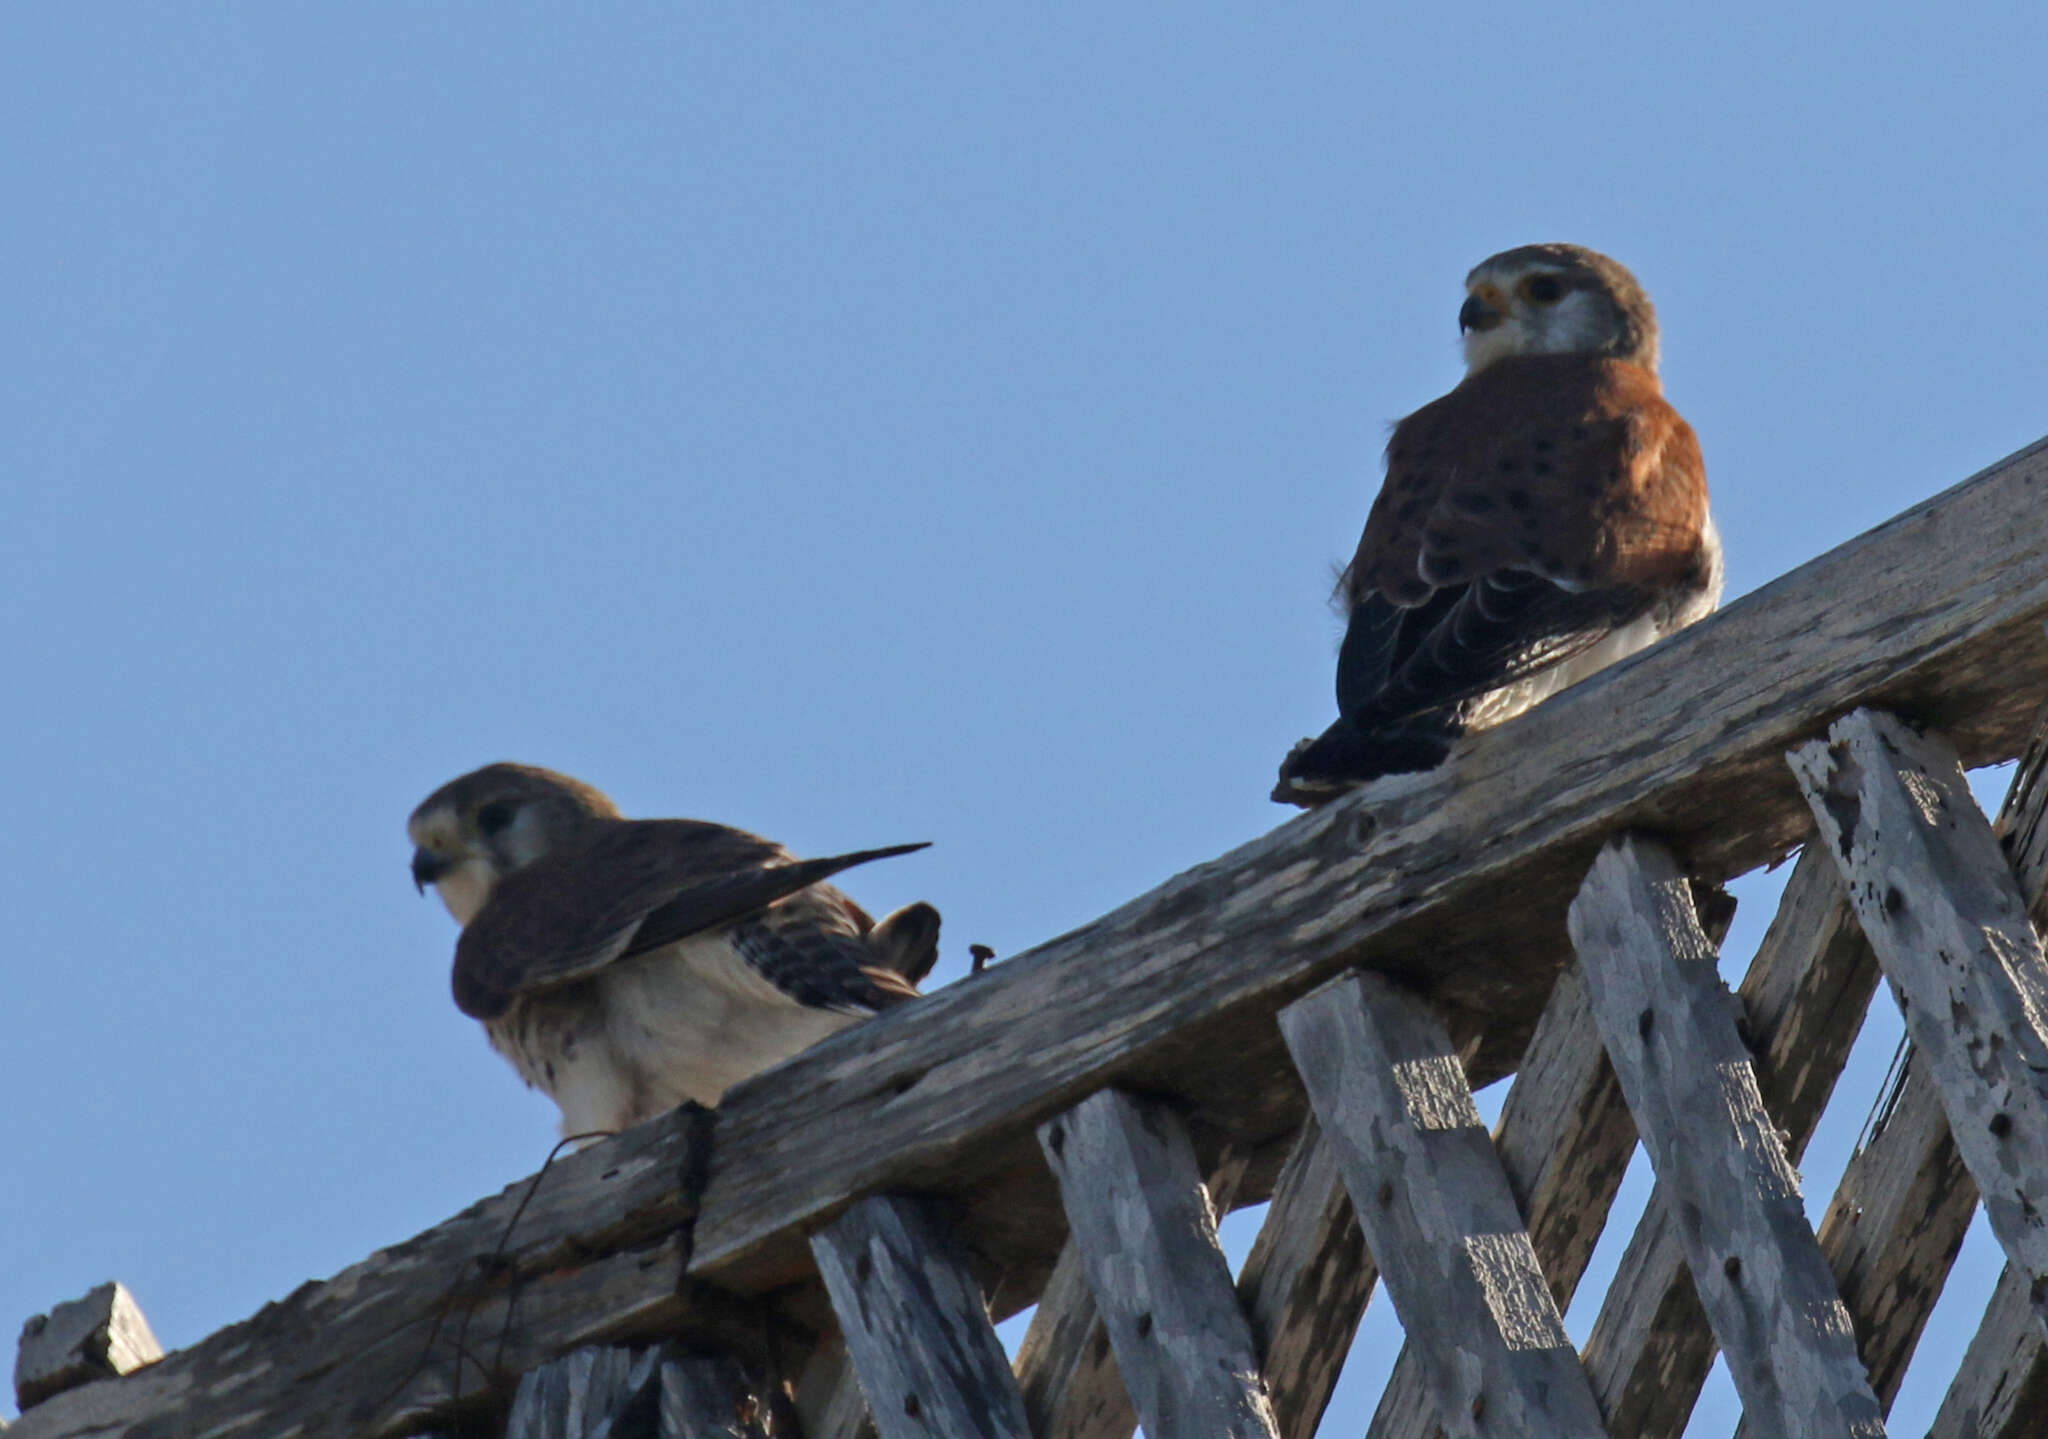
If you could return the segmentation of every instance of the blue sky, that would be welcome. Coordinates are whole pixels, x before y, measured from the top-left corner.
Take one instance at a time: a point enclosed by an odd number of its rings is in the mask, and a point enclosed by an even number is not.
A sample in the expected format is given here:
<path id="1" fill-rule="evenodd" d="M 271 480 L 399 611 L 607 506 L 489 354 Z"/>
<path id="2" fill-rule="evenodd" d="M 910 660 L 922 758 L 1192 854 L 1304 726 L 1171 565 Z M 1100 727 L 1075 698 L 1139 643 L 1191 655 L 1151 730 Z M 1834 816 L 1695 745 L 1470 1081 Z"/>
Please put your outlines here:
<path id="1" fill-rule="evenodd" d="M 577 11 L 518 5 L 10 6 L 0 13 L 0 410 L 9 477 L 0 491 L 1 741 L 11 806 L 0 840 L 8 1164 L 0 1172 L 0 1326 L 120 1276 L 171 1345 L 188 1343 L 533 1169 L 553 1124 L 446 998 L 452 924 L 408 884 L 402 818 L 436 784 L 483 761 L 517 757 L 586 777 L 635 814 L 715 817 L 817 852 L 929 838 L 935 849 L 851 877 L 873 907 L 929 897 L 946 912 L 945 978 L 978 941 L 1012 954 L 1282 820 L 1264 797 L 1281 752 L 1328 719 L 1336 626 L 1323 601 L 1372 497 L 1385 426 L 1455 382 L 1461 276 L 1487 253 L 1537 239 L 1594 244 L 1634 267 L 1661 307 L 1668 391 L 1702 434 L 1737 595 L 2048 432 L 2048 347 L 2042 344 L 2046 16 L 2036 7 L 1578 7 L 734 5 L 675 0 Z M 1929 1415 L 1996 1268 L 1979 1236 L 1899 1411 L 1901 1433 Z M 1852 1133 L 1891 1043 L 1875 1031 L 1837 1099 Z M 1374 1357 L 1362 1352 L 1325 1432 L 1358 1431 Z M 1692 1432 L 1729 1433 L 1733 1398 L 1713 1389 Z M 1814 1214 L 1834 1182 L 1818 1151 L 1807 1172 Z M 1762 932 L 1763 883 L 1730 952 Z M 1367 1349 L 1394 1332 L 1376 1300 Z"/>

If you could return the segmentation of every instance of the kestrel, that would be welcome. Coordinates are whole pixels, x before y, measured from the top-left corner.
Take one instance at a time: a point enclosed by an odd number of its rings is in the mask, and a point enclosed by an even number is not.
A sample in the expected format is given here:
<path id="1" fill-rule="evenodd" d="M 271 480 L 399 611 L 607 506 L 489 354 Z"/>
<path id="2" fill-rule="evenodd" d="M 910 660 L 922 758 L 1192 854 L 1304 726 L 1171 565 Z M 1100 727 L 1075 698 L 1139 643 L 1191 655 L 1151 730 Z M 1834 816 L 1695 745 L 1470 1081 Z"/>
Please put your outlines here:
<path id="1" fill-rule="evenodd" d="M 1459 319 L 1468 372 L 1457 388 L 1396 424 L 1386 451 L 1387 475 L 1338 591 L 1349 621 L 1337 664 L 1338 720 L 1321 737 L 1297 745 L 1283 764 L 1275 800 L 1314 805 L 1377 775 L 1434 768 L 1461 735 L 1502 722 L 1569 685 L 1711 612 L 1721 595 L 1722 559 L 1697 438 L 1661 392 L 1655 310 L 1632 274 L 1607 256 L 1567 244 L 1537 244 L 1496 254 L 1471 271 Z"/>
<path id="2" fill-rule="evenodd" d="M 605 795 L 565 774 L 500 762 L 459 777 L 429 795 L 408 820 L 415 886 L 433 885 L 461 929 L 453 966 L 453 998 L 525 1080 L 558 1103 L 564 1136 L 621 1130 L 689 1100 L 715 1106 L 729 1088 L 875 1012 L 911 1000 L 936 958 L 940 916 L 928 903 L 911 904 L 878 923 L 825 879 L 843 869 L 926 847 L 916 843 L 807 861 L 740 829 L 693 820 L 627 820 Z"/>

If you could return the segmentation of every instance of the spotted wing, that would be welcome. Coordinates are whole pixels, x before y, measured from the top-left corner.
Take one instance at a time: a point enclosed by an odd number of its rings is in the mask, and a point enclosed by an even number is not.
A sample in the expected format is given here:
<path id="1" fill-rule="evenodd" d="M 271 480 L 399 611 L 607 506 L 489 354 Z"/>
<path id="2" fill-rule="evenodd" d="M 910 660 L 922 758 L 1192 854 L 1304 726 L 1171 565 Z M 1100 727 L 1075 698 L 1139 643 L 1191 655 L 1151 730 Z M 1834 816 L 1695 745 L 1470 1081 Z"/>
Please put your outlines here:
<path id="1" fill-rule="evenodd" d="M 1388 447 L 1388 475 L 1343 583 L 1352 621 L 1339 662 L 1339 713 L 1363 723 L 1377 723 L 1449 705 L 1535 673 L 1590 647 L 1649 608 L 1666 587 L 1684 580 L 1698 565 L 1708 520 L 1704 466 L 1693 431 L 1663 398 L 1654 375 L 1633 365 L 1583 356 L 1535 356 L 1501 360 L 1398 425 Z"/>
<path id="2" fill-rule="evenodd" d="M 545 856 L 502 880 L 457 941 L 452 987 L 458 1008 L 480 1020 L 500 1016 L 520 996 L 587 976 L 623 958 L 744 919 L 855 865 L 924 847 L 908 845 L 811 860 L 796 860 L 779 845 L 739 830 L 693 820 L 628 821 L 605 827 L 589 844 Z"/>

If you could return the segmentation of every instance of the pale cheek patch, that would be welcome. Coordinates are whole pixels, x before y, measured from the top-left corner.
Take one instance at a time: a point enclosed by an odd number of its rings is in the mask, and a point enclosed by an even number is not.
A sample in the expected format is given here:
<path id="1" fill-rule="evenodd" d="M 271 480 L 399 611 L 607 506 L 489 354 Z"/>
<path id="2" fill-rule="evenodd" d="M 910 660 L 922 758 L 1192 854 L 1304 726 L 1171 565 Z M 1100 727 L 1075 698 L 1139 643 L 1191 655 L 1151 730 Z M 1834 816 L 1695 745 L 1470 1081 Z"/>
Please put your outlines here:
<path id="1" fill-rule="evenodd" d="M 472 857 L 434 882 L 436 892 L 458 925 L 466 926 L 488 899 L 495 879 L 487 863 Z"/>

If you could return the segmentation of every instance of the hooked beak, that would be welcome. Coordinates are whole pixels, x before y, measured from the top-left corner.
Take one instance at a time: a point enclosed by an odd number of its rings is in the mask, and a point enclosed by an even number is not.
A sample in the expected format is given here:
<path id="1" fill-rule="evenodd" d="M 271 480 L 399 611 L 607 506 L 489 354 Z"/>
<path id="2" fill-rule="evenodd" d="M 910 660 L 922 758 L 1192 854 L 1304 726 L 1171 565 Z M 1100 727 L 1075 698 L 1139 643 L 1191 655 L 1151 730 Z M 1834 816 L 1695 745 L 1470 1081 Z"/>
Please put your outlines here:
<path id="1" fill-rule="evenodd" d="M 1498 326 L 1505 319 L 1505 312 L 1480 294 L 1474 293 L 1467 298 L 1459 312 L 1459 324 L 1461 333 L 1477 330 L 1483 332 Z"/>
<path id="2" fill-rule="evenodd" d="M 436 881 L 454 867 L 454 862 L 423 848 L 416 848 L 412 856 L 411 871 L 417 891 L 423 894 L 426 886 Z"/>

